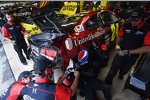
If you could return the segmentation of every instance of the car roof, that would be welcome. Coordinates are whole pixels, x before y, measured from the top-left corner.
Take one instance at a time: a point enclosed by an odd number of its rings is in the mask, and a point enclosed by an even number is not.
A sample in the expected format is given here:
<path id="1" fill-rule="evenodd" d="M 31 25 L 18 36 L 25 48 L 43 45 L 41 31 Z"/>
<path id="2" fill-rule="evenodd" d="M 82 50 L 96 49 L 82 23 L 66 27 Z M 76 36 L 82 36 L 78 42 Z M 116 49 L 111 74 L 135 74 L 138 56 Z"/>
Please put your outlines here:
<path id="1" fill-rule="evenodd" d="M 84 12 L 78 13 L 70 17 L 77 16 L 83 16 L 84 17 L 85 16 L 97 14 L 98 12 L 102 13 L 103 12 L 108 12 L 112 14 L 114 14 L 112 11 L 108 10 L 99 10 L 95 11 L 89 12 Z"/>
<path id="2" fill-rule="evenodd" d="M 85 17 L 91 16 L 95 15 L 95 14 L 104 12 L 108 12 L 112 14 L 114 14 L 112 11 L 108 10 L 99 10 L 95 11 L 89 12 L 84 12 L 78 13 L 72 16 L 69 17 L 73 17 L 80 16 L 83 17 L 79 19 L 81 20 L 78 21 L 78 24 L 81 24 Z M 87 18 L 89 19 L 91 17 Z"/>

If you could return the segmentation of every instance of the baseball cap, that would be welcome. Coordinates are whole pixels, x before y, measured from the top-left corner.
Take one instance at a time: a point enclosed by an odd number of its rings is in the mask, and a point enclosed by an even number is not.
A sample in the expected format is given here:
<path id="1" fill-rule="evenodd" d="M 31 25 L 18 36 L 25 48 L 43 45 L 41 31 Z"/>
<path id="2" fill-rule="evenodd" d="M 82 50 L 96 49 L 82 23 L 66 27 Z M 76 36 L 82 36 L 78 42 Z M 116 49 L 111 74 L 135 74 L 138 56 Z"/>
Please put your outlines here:
<path id="1" fill-rule="evenodd" d="M 144 16 L 144 13 L 142 9 L 136 9 L 138 10 L 134 10 L 131 14 L 129 19 L 132 21 L 135 21 L 133 20 L 137 21 Z"/>
<path id="2" fill-rule="evenodd" d="M 32 76 L 30 72 L 31 71 L 24 71 L 21 73 L 20 74 L 18 78 L 18 81 L 21 81 L 23 77 L 24 78 L 27 78 L 28 76 L 31 77 Z"/>

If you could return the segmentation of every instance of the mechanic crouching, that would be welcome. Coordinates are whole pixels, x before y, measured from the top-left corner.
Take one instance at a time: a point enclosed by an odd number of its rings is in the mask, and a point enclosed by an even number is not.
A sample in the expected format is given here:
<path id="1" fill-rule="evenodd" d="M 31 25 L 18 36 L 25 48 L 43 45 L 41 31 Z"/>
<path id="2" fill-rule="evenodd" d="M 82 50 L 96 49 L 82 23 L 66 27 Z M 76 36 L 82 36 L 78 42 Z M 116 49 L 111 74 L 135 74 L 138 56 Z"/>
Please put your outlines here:
<path id="1" fill-rule="evenodd" d="M 11 41 L 12 45 L 13 43 L 14 48 L 18 55 L 20 60 L 23 65 L 27 65 L 27 63 L 22 51 L 23 50 L 25 54 L 27 59 L 30 59 L 27 51 L 27 45 L 24 39 L 24 35 L 22 34 L 28 34 L 23 27 L 21 27 L 20 23 L 16 20 L 14 18 L 11 13 L 6 13 L 5 16 L 7 20 L 7 22 L 2 28 L 2 33 L 6 40 Z"/>
<path id="2" fill-rule="evenodd" d="M 30 72 L 28 71 L 24 71 L 21 73 L 20 74 L 18 78 L 17 82 L 15 82 L 11 85 L 9 87 L 7 90 L 8 91 L 6 91 L 0 96 L 0 100 L 22 100 L 23 99 L 23 95 L 25 94 L 24 88 L 25 90 L 26 85 L 30 82 L 32 77 Z"/>
<path id="3" fill-rule="evenodd" d="M 75 93 L 77 88 L 79 76 L 80 76 L 79 72 L 77 71 L 74 72 L 75 78 L 73 82 L 73 83 L 70 88 L 68 88 L 62 85 L 58 85 L 57 83 L 57 85 L 50 80 L 50 77 L 52 77 L 52 72 L 51 67 L 53 66 L 48 67 L 47 63 L 42 59 L 38 59 L 35 63 L 34 66 L 34 70 L 37 75 L 38 75 L 35 79 L 35 81 L 29 83 L 26 89 L 26 96 L 27 94 L 26 99 L 29 100 L 33 99 L 36 100 L 70 100 L 71 96 L 73 96 Z"/>

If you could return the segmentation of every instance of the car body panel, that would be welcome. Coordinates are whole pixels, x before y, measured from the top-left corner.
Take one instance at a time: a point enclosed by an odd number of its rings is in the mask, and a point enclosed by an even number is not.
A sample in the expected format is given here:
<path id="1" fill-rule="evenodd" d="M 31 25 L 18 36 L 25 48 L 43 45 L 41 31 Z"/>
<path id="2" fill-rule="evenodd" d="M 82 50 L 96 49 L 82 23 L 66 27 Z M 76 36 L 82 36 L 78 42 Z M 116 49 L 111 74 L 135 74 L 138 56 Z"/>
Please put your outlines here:
<path id="1" fill-rule="evenodd" d="M 67 3 L 62 7 L 60 11 L 55 14 L 64 14 L 68 16 L 71 16 L 76 14 L 77 8 L 77 2 L 69 2 Z"/>
<path id="2" fill-rule="evenodd" d="M 141 57 L 138 61 L 137 65 L 135 66 L 135 70 L 134 68 L 132 75 L 131 73 L 132 76 L 129 76 L 127 82 L 126 80 L 125 87 L 123 88 L 127 89 L 130 89 L 139 94 L 144 97 L 150 97 L 150 89 L 149 87 L 150 83 L 150 79 L 149 75 L 150 77 L 149 71 L 150 73 L 150 66 L 149 68 L 150 62 L 150 53 L 148 53 L 146 54 L 141 56 Z"/>
<path id="3" fill-rule="evenodd" d="M 64 19 L 64 22 L 55 23 L 55 20 L 48 15 L 42 16 L 37 18 L 36 17 L 34 21 L 39 27 L 43 32 L 49 32 L 53 34 L 54 32 L 57 36 L 56 37 L 52 39 L 53 36 L 51 37 L 49 41 L 49 45 L 51 45 L 57 47 L 64 60 L 64 67 L 66 67 L 69 63 L 69 59 L 76 57 L 81 50 L 86 48 L 90 48 L 91 44 L 91 40 L 92 41 L 96 42 L 99 48 L 101 49 L 101 45 L 104 44 L 108 46 L 108 48 L 111 44 L 112 42 L 114 45 L 115 41 L 110 41 L 111 36 L 112 34 L 110 25 L 115 23 L 115 20 L 111 19 L 110 19 L 112 23 L 108 23 L 108 24 L 101 18 L 101 14 L 104 13 L 108 13 L 111 15 L 116 16 L 110 11 L 102 10 L 100 11 L 89 12 L 77 14 L 68 18 Z M 88 22 L 91 18 L 93 22 L 93 19 L 95 22 L 94 23 L 90 23 L 91 25 L 92 26 L 88 27 Z M 56 29 L 57 33 L 53 31 L 50 30 L 55 27 L 57 27 Z M 61 31 L 58 32 L 58 28 L 59 29 L 63 30 L 63 32 Z M 31 39 L 30 44 L 33 44 L 32 40 Z M 96 22 L 95 19 L 95 17 L 99 17 L 96 20 Z M 60 34 L 64 34 L 62 35 L 60 37 Z M 34 38 L 34 36 L 31 37 Z M 78 19 L 73 19 L 76 18 Z M 53 24 L 54 26 L 53 28 Z M 119 19 L 118 20 L 119 22 Z"/>
<path id="4" fill-rule="evenodd" d="M 21 23 L 21 26 L 30 34 L 25 35 L 25 40 L 27 44 L 29 44 L 28 41 L 28 37 L 32 35 L 42 33 L 42 31 L 38 28 L 39 27 L 35 25 L 37 24 L 31 24 L 25 23 Z"/>

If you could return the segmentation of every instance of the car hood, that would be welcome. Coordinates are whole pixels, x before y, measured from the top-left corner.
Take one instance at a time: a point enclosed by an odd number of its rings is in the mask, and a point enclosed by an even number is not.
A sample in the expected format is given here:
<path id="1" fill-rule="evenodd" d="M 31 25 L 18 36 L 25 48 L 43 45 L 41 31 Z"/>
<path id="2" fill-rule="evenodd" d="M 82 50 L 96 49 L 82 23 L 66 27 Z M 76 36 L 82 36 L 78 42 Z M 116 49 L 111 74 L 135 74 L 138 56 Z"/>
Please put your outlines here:
<path id="1" fill-rule="evenodd" d="M 53 41 L 63 36 L 65 34 L 53 33 L 43 33 L 41 34 L 36 34 L 29 37 L 29 42 L 34 45 L 39 46 L 40 46 L 45 43 L 48 42 L 49 43 L 53 43 Z"/>

